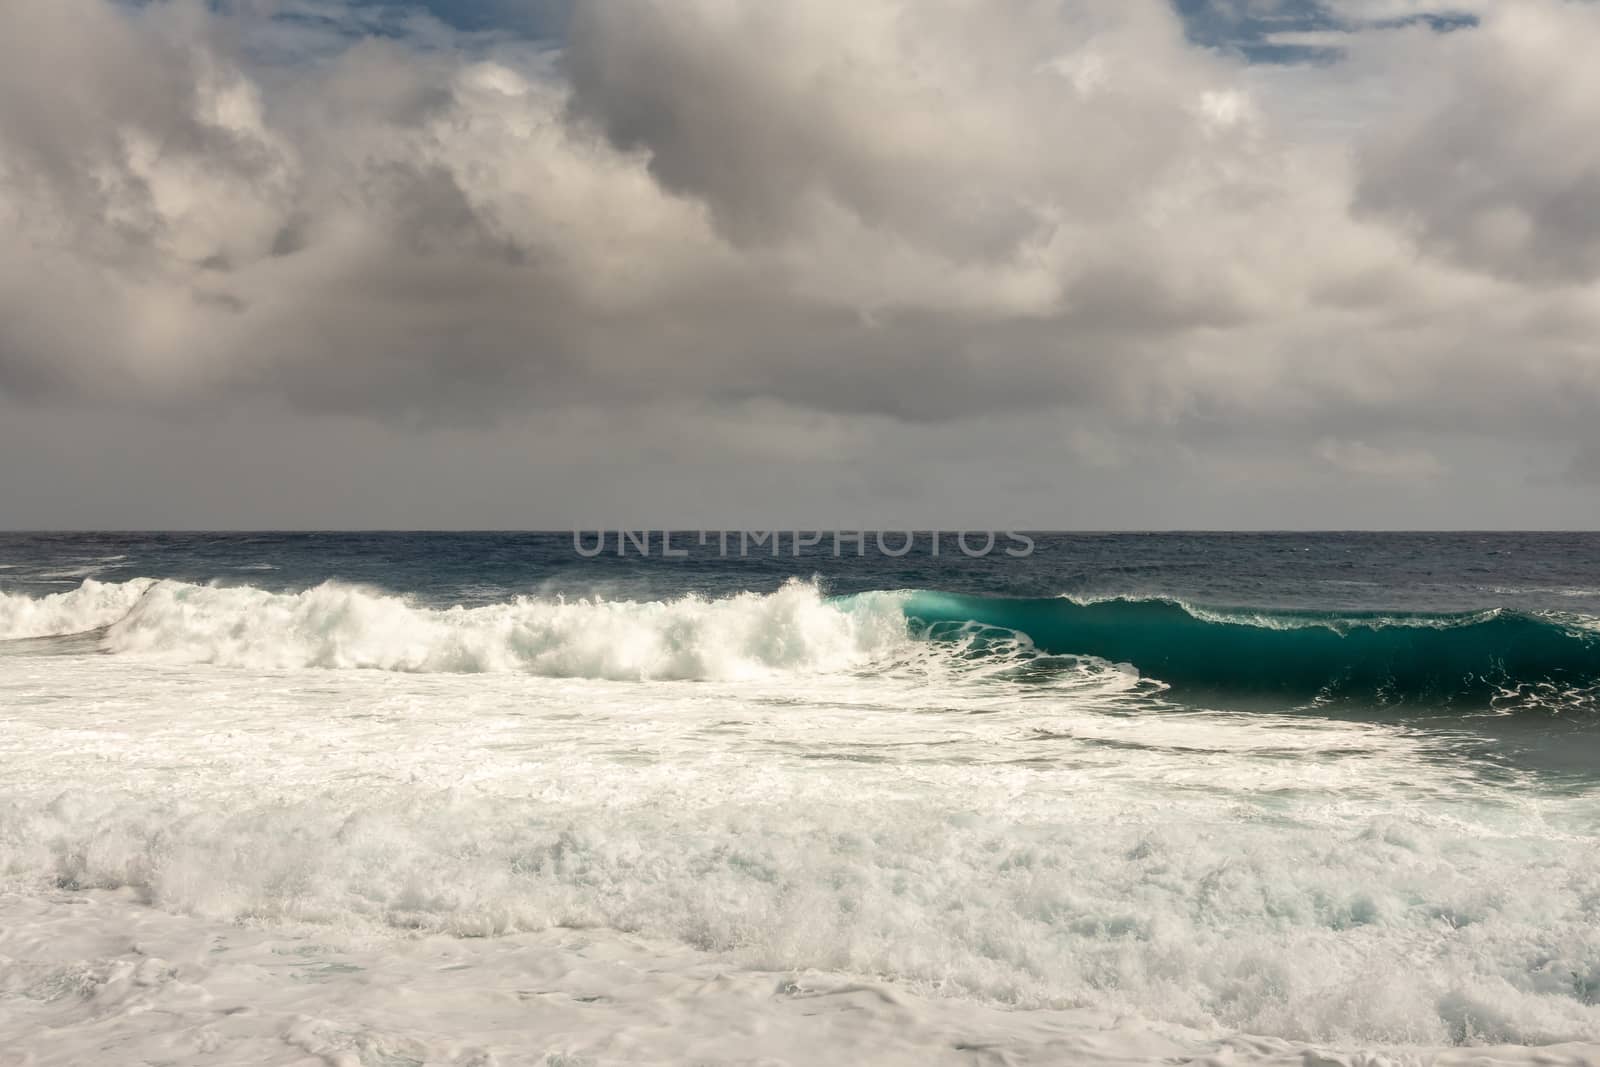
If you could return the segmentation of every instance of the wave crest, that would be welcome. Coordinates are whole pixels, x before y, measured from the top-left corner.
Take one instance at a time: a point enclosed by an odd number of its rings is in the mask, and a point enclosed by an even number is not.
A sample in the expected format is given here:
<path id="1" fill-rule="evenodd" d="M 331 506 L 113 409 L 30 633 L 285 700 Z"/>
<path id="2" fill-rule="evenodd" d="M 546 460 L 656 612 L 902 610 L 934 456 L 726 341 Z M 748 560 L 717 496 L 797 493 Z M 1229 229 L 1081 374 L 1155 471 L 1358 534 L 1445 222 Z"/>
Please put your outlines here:
<path id="1" fill-rule="evenodd" d="M 887 593 L 830 602 L 815 585 L 792 582 L 773 594 L 745 593 L 719 601 L 692 596 L 666 602 L 519 599 L 500 605 L 435 609 L 418 606 L 404 598 L 337 583 L 326 583 L 300 593 L 274 593 L 248 586 L 220 587 L 165 581 L 154 584 L 105 634 L 106 650 L 185 662 L 259 668 L 361 668 L 408 672 L 474 673 L 516 671 L 550 676 L 637 680 L 732 680 L 786 673 L 829 673 L 854 668 L 895 653 L 910 642 L 899 596 Z"/>

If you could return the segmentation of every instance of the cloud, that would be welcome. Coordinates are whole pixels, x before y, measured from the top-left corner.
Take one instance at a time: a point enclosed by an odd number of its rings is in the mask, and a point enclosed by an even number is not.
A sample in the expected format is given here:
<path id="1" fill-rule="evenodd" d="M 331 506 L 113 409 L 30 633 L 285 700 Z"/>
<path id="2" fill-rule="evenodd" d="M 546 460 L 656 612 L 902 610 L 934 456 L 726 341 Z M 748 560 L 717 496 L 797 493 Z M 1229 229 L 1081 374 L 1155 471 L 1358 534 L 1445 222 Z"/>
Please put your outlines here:
<path id="1" fill-rule="evenodd" d="M 1224 119 L 1196 115 L 1203 93 L 1225 92 L 1229 75 L 1183 46 L 1175 18 L 1160 4 L 1095 1 L 1066 7 L 1018 4 L 1003 20 L 983 5 L 886 3 L 791 5 L 689 3 L 588 4 L 579 8 L 567 54 L 579 114 L 595 119 L 620 149 L 646 151 L 651 173 L 667 188 L 705 200 L 729 238 L 747 244 L 838 224 L 834 211 L 890 240 L 962 261 L 1013 262 L 1026 244 L 1047 244 L 1064 208 L 1123 214 Z"/>
<path id="2" fill-rule="evenodd" d="M 1476 30 L 1429 42 L 1429 62 L 1402 79 L 1407 91 L 1403 112 L 1364 145 L 1357 207 L 1409 230 L 1430 253 L 1482 271 L 1530 283 L 1594 283 L 1600 274 L 1600 149 L 1591 133 L 1600 114 L 1600 75 L 1591 59 L 1600 42 L 1600 7 L 1586 3 L 1533 0 L 1493 7 Z M 1416 46 L 1407 42 L 1397 46 L 1401 54 Z"/>
<path id="3" fill-rule="evenodd" d="M 106 0 L 9 0 L 0 26 L 0 392 L 32 402 L 172 413 L 248 403 L 406 424 L 470 424 L 555 409 L 777 411 L 839 420 L 973 426 L 982 420 L 1071 418 L 1061 454 L 1107 471 L 1170 447 L 1235 455 L 1242 439 L 1363 476 L 1427 475 L 1426 450 L 1395 442 L 1471 424 L 1490 435 L 1545 440 L 1578 434 L 1599 398 L 1600 158 L 1589 145 L 1600 107 L 1588 58 L 1600 42 L 1600 8 L 1551 0 L 1471 6 L 1483 22 L 1444 35 L 1421 25 L 1375 32 L 1362 23 L 1422 13 L 1418 4 L 1334 4 L 1351 41 L 1346 59 L 1262 77 L 1240 58 L 1194 44 L 1165 0 L 1088 0 L 1070 5 L 966 0 L 827 0 L 781 5 L 733 0 L 579 0 L 564 45 L 335 2 L 119 5 Z M 1373 85 L 1404 108 L 1312 120 L 1355 99 Z"/>
<path id="4" fill-rule="evenodd" d="M 1343 473 L 1359 478 L 1400 482 L 1426 482 L 1439 478 L 1445 470 L 1439 460 L 1424 449 L 1388 449 L 1378 448 L 1361 441 L 1340 440 L 1328 438 L 1318 443 L 1315 454 L 1323 461 Z"/>
<path id="5" fill-rule="evenodd" d="M 252 65 L 250 41 L 279 31 L 281 22 L 171 2 L 132 12 L 98 0 L 11 4 L 3 186 L 6 217 L 27 251 L 5 263 L 11 328 L 0 377 L 11 389 L 172 398 L 212 390 L 274 391 L 303 406 L 387 413 L 656 394 L 768 396 L 813 406 L 930 417 L 1115 392 L 1107 364 L 1138 364 L 1151 333 L 1238 321 L 1252 294 L 1215 279 L 1197 249 L 1177 258 L 1169 234 L 1207 222 L 1208 197 L 1274 197 L 1248 174 L 1258 118 L 1227 68 L 1185 47 L 1172 15 L 1159 4 L 1093 3 L 1063 22 L 1041 7 L 1014 25 L 977 6 L 819 5 L 784 9 L 706 4 L 580 7 L 570 48 L 556 60 L 540 50 L 441 48 L 436 25 L 419 40 L 358 36 L 330 56 L 325 40 L 298 69 Z M 29 104 L 75 63 L 92 72 L 45 115 Z M 842 24 L 860 52 L 839 63 L 831 51 Z"/>

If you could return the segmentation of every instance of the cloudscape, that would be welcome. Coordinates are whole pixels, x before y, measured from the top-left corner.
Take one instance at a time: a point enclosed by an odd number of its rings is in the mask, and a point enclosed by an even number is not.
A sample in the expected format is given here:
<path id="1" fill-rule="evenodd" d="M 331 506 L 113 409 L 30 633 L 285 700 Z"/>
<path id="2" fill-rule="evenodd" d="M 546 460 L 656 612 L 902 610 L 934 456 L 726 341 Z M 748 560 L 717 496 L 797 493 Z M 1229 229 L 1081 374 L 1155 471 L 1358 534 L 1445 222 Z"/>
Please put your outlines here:
<path id="1" fill-rule="evenodd" d="M 573 523 L 879 525 L 984 519 L 1019 527 L 1572 527 L 1600 520 L 1600 141 L 1600 5 L 1576 0 L 1077 0 L 813 0 L 799 5 L 687 0 L 390 4 L 334 0 L 7 0 L 0 26 L 0 526 L 566 526 Z"/>

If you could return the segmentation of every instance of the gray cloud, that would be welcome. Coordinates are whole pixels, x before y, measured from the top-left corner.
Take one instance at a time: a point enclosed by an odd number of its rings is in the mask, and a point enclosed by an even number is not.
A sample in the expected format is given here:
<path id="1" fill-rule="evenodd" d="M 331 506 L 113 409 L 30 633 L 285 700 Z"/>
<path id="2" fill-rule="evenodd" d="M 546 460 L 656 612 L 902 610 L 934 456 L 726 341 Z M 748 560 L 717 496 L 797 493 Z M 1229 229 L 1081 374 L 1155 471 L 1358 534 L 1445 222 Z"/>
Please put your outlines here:
<path id="1" fill-rule="evenodd" d="M 1471 4 L 1482 25 L 1450 32 L 1372 27 L 1420 5 L 1345 2 L 1344 60 L 1272 74 L 1191 42 L 1166 0 L 1088 0 L 1070 5 L 831 0 L 785 5 L 704 0 L 577 2 L 564 48 L 328 1 L 125 6 L 105 0 L 10 0 L 0 12 L 0 385 L 12 408 L 115 412 L 129 425 L 232 409 L 305 431 L 305 419 L 373 420 L 391 432 L 457 434 L 474 425 L 567 427 L 568 411 L 604 412 L 632 428 L 590 445 L 623 462 L 692 424 L 722 428 L 673 452 L 677 462 L 731 487 L 718 450 L 776 423 L 816 429 L 889 457 L 866 498 L 910 483 L 918 447 L 1013 464 L 1022 441 L 992 428 L 1025 424 L 1050 457 L 1024 481 L 1048 488 L 1050 464 L 1071 466 L 1103 492 L 1118 479 L 1235 484 L 1238 472 L 1327 490 L 1328 478 L 1383 494 L 1458 477 L 1470 438 L 1570 457 L 1600 400 L 1599 160 L 1585 135 L 1600 119 L 1587 58 L 1600 41 L 1600 9 L 1553 0 Z M 551 468 L 561 499 L 592 501 Z"/>
<path id="2" fill-rule="evenodd" d="M 1429 42 L 1429 62 L 1408 79 L 1409 97 L 1400 116 L 1366 143 L 1357 205 L 1413 232 L 1426 249 L 1467 266 L 1524 281 L 1593 283 L 1600 277 L 1600 149 L 1593 136 L 1600 82 L 1592 58 L 1600 43 L 1600 16 L 1591 4 L 1531 3 L 1497 8 L 1476 31 Z"/>

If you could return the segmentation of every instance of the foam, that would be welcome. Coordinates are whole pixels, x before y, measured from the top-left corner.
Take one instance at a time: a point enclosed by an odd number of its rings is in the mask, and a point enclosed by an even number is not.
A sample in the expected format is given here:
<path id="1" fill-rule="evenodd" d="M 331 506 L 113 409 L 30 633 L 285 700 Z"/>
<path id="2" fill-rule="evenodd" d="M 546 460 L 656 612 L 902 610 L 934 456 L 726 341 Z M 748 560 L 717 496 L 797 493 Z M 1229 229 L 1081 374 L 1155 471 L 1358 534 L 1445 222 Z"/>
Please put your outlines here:
<path id="1" fill-rule="evenodd" d="M 1163 824 L 1169 793 L 1139 801 L 1120 783 L 1108 802 L 1070 793 L 1077 816 L 995 818 L 1007 788 L 1027 788 L 1014 774 L 991 775 L 989 783 L 939 776 L 953 798 L 895 797 L 890 783 L 835 773 L 763 787 L 758 773 L 696 770 L 692 761 L 630 781 L 634 793 L 603 804 L 581 781 L 623 770 L 573 758 L 558 776 L 530 770 L 535 799 L 467 789 L 395 789 L 369 774 L 367 797 L 343 788 L 321 797 L 195 795 L 168 799 L 75 791 L 0 815 L 6 867 L 68 890 L 124 889 L 154 908 L 212 924 L 315 925 L 370 938 L 367 929 L 473 938 L 591 927 L 642 935 L 720 956 L 733 972 L 816 970 L 886 979 L 912 992 L 1027 1010 L 1082 1007 L 1220 1034 L 1239 1032 L 1345 1045 L 1600 1042 L 1600 1010 L 1592 1001 L 1600 948 L 1585 902 L 1598 871 L 1579 840 L 1548 832 L 1519 841 L 1492 817 L 1364 817 L 1310 823 L 1295 833 L 1241 818 L 1227 805 L 1194 808 Z"/>
<path id="2" fill-rule="evenodd" d="M 122 619 L 154 583 L 148 579 L 138 579 L 123 583 L 105 583 L 87 578 L 77 589 L 38 597 L 16 594 L 0 593 L 0 641 L 69 635 L 98 629 Z"/>
<path id="3" fill-rule="evenodd" d="M 974 1064 L 1223 1064 L 1270 1067 L 1588 1067 L 1596 1048 L 1579 1044 L 1534 1049 L 1482 1043 L 1455 1049 L 1343 1048 L 1269 1037 L 1217 1034 L 1089 1008 L 1005 1010 L 969 1001 L 923 996 L 889 980 L 833 974 L 731 970 L 722 957 L 640 937 L 599 930 L 555 930 L 491 940 L 427 937 L 391 944 L 316 928 L 247 928 L 165 917 L 114 893 L 88 893 L 43 900 L 0 899 L 0 988 L 11 995 L 0 1012 L 0 1046 L 23 1052 L 26 1062 L 301 1065 L 438 1064 L 458 1067 L 710 1063 L 869 1063 L 900 1067 Z"/>
<path id="4" fill-rule="evenodd" d="M 717 601 L 691 596 L 668 602 L 520 599 L 505 604 L 437 609 L 418 606 L 407 599 L 339 583 L 326 583 L 301 593 L 275 593 L 248 586 L 220 587 L 165 581 L 151 586 L 107 633 L 104 646 L 112 652 L 183 662 L 259 668 L 361 668 L 405 672 L 479 673 L 512 671 L 550 676 L 648 680 L 736 679 L 783 673 L 811 674 L 849 670 L 903 652 L 910 643 L 897 595 L 877 594 L 841 602 L 828 601 L 815 585 L 792 582 L 770 595 L 748 593 Z"/>
<path id="5" fill-rule="evenodd" d="M 962 1062 L 956 1043 L 992 1045 L 996 1060 L 1182 1062 L 1184 1056 L 1304 1063 L 1311 1048 L 1340 1050 L 1333 1062 L 1368 1063 L 1354 1049 L 1600 1042 L 1600 937 L 1592 923 L 1600 871 L 1591 798 L 1467 759 L 1449 739 L 1400 727 L 1286 715 L 1209 713 L 1154 704 L 1126 672 L 1087 669 L 1068 686 L 1042 686 L 984 670 L 974 685 L 948 670 L 960 636 L 916 645 L 889 670 L 819 671 L 832 654 L 779 657 L 693 684 L 540 676 L 521 668 L 472 673 L 194 666 L 162 655 L 19 655 L 0 676 L 0 938 L 0 1024 L 42 1061 L 232 1058 L 242 1062 L 475 1062 L 446 1043 L 469 1033 L 496 1062 L 540 1062 L 512 1052 L 526 1026 L 597 1062 L 749 1057 L 727 1033 L 784 1032 L 773 1059 L 850 1060 L 848 1040 L 784 988 L 842 989 L 839 1011 L 923 1062 Z M 860 610 L 801 587 L 750 603 L 626 605 L 625 613 L 698 619 L 700 611 L 775 620 Z M 660 948 L 619 971 L 593 972 L 596 955 L 641 938 Z M 655 1024 L 663 1045 L 607 1046 L 608 1033 L 642 1034 Z M 302 593 L 270 604 L 305 603 L 303 618 L 327 619 L 322 600 Z M 214 634 L 213 599 L 200 597 L 195 615 Z M 91 908 L 108 898 L 120 909 L 102 922 Z M 205 1051 L 202 1030 L 230 1042 Z M 332 942 L 353 951 L 299 953 Z M 982 1016 L 977 1029 L 940 1022 Z M 470 966 L 455 985 L 443 967 Z"/>

